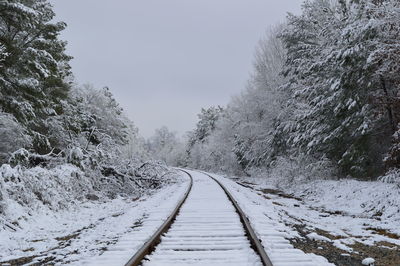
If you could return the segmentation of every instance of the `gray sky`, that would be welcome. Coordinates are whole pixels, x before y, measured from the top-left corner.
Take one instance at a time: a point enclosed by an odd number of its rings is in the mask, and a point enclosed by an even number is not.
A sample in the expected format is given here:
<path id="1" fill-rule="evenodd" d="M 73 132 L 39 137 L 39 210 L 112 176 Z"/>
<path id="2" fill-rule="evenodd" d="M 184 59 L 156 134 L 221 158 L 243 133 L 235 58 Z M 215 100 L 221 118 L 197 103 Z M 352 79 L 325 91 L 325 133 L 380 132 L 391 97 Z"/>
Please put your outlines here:
<path id="1" fill-rule="evenodd" d="M 111 0 L 51 0 L 57 14 L 56 19 L 64 21 L 69 25 L 61 37 L 68 42 L 67 52 L 74 57 L 72 64 L 74 74 L 79 83 L 91 83 L 98 87 L 108 86 L 129 116 L 139 128 L 142 135 L 146 137 L 152 135 L 155 129 L 165 125 L 181 134 L 193 128 L 201 107 L 208 107 L 212 105 L 226 105 L 232 96 L 240 92 L 244 87 L 252 67 L 253 51 L 258 41 L 268 27 L 284 21 L 287 12 L 299 13 L 302 0 Z"/>

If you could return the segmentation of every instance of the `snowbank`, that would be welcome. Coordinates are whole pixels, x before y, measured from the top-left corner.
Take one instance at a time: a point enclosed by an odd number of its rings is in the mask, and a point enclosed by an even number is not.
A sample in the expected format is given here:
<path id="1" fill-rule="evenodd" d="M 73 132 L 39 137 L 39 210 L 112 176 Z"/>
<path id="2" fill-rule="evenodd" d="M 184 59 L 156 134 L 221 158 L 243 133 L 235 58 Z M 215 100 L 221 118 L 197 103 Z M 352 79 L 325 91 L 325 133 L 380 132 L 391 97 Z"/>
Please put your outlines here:
<path id="1" fill-rule="evenodd" d="M 332 180 L 314 180 L 310 181 L 304 180 L 284 183 L 278 178 L 263 178 L 260 174 L 255 178 L 250 177 L 240 178 L 240 180 L 256 184 L 256 187 L 262 189 L 269 188 L 282 190 L 286 193 L 302 199 L 311 205 L 332 212 L 339 212 L 355 216 L 381 219 L 383 224 L 389 224 L 400 221 L 400 185 L 397 183 L 387 183 L 379 181 L 360 181 L 352 179 Z M 400 233 L 400 228 L 397 232 Z"/>
<path id="2" fill-rule="evenodd" d="M 330 262 L 342 265 L 358 265 L 366 258 L 374 258 L 377 265 L 385 265 L 392 260 L 399 261 L 399 254 L 397 250 L 400 245 L 400 188 L 395 184 L 384 183 L 379 181 L 369 182 L 353 180 L 329 180 L 309 181 L 303 184 L 299 182 L 287 183 L 284 187 L 281 183 L 280 190 L 275 186 L 276 180 L 264 178 L 245 178 L 234 179 L 240 184 L 224 181 L 231 186 L 231 191 L 242 206 L 248 216 L 258 232 L 269 232 L 268 226 L 263 230 L 261 222 L 270 219 L 277 224 L 269 227 L 278 229 L 286 234 L 285 238 L 289 240 L 293 246 L 307 253 L 313 253 L 327 258 Z M 260 220 L 260 227 L 255 223 Z M 248 198 L 247 203 L 243 195 Z"/>
<path id="3" fill-rule="evenodd" d="M 343 213 L 347 213 L 361 217 L 373 217 L 380 218 L 383 223 L 392 223 L 400 221 L 400 186 L 396 184 L 385 183 L 378 181 L 374 181 L 340 180 L 336 181 L 332 180 L 319 180 L 305 184 L 288 187 L 286 191 L 304 199 L 309 202 L 313 202 L 314 206 L 322 207 L 326 210 L 334 212 L 339 211 Z M 400 229 L 396 232 L 400 233 Z"/>
<path id="4" fill-rule="evenodd" d="M 49 213 L 65 209 L 89 201 L 104 201 L 122 196 L 127 196 L 135 198 L 142 194 L 161 187 L 165 183 L 170 181 L 171 177 L 168 175 L 169 169 L 165 168 L 156 169 L 151 172 L 145 171 L 139 176 L 121 174 L 110 170 L 107 174 L 100 171 L 83 171 L 79 168 L 71 164 L 63 164 L 50 168 L 39 167 L 27 168 L 20 166 L 12 167 L 7 164 L 5 164 L 0 167 L 0 231 L 3 229 L 16 231 L 21 227 L 20 222 L 27 219 L 35 213 Z"/>
<path id="5" fill-rule="evenodd" d="M 0 230 L 0 263 L 15 265 L 25 264 L 44 265 L 63 265 L 67 264 L 76 265 L 98 265 L 107 260 L 110 265 L 123 265 L 142 245 L 146 238 L 149 238 L 168 217 L 187 189 L 189 183 L 187 177 L 182 175 L 176 175 L 175 179 L 181 181 L 170 185 L 138 198 L 130 197 L 112 199 L 105 202 L 97 201 L 87 201 L 73 207 L 55 212 L 34 212 L 28 220 L 22 219 L 20 223 L 21 229 L 15 232 L 11 230 Z"/>

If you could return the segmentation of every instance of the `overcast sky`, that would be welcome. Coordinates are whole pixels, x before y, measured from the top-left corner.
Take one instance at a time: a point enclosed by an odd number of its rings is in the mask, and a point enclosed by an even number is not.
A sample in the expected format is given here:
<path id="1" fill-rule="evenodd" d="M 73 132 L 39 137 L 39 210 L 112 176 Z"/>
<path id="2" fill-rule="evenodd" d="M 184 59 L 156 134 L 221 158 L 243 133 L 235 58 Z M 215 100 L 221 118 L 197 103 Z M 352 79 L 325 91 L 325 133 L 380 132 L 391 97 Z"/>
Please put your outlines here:
<path id="1" fill-rule="evenodd" d="M 74 57 L 72 63 L 73 71 L 78 83 L 91 83 L 98 87 L 108 86 L 129 116 L 139 128 L 142 135 L 146 137 L 152 135 L 155 129 L 164 125 L 181 134 L 193 128 L 197 120 L 197 115 L 202 107 L 208 107 L 212 105 L 226 105 L 232 96 L 239 93 L 244 87 L 251 71 L 254 47 L 267 28 L 285 20 L 287 12 L 299 13 L 302 0 L 109 0 L 51 0 L 57 14 L 57 20 L 63 20 L 69 25 L 60 38 L 68 41 L 67 52 Z"/>

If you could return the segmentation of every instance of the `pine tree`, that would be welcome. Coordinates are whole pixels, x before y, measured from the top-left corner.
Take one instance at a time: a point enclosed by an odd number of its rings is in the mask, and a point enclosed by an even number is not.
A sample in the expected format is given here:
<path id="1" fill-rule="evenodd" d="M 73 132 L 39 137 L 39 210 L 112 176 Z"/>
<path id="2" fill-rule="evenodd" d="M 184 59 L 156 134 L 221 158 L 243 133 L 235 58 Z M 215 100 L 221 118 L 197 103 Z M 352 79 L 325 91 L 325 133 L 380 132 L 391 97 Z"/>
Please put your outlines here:
<path id="1" fill-rule="evenodd" d="M 28 129 L 33 137 L 34 149 L 40 153 L 48 153 L 51 147 L 46 135 L 48 130 L 45 120 L 49 117 L 58 115 L 63 112 L 62 101 L 68 98 L 69 85 L 65 80 L 71 74 L 68 62 L 71 58 L 65 54 L 66 43 L 58 39 L 58 34 L 66 27 L 65 23 L 53 23 L 54 13 L 47 0 L 8 0 L 0 2 L 0 44 L 2 51 L 0 74 L 0 107 L 3 111 L 11 114 Z"/>

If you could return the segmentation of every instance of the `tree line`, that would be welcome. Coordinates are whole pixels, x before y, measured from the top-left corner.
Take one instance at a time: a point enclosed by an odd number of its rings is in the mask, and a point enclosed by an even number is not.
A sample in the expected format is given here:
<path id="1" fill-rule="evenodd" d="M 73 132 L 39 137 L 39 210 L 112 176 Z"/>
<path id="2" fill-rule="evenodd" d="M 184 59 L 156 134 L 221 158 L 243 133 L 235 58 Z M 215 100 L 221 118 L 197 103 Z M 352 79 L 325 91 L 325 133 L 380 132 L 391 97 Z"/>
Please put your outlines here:
<path id="1" fill-rule="evenodd" d="M 89 85 L 82 86 L 75 84 L 69 63 L 72 57 L 66 54 L 66 42 L 59 39 L 60 32 L 67 26 L 62 22 L 54 22 L 55 13 L 47 0 L 6 0 L 0 2 L 0 163 L 7 163 L 23 165 L 29 167 L 46 165 L 59 162 L 70 162 L 80 167 L 101 168 L 121 162 L 121 158 L 131 159 L 136 153 L 140 153 L 140 142 L 137 128 L 125 116 L 121 108 L 107 87 L 99 89 Z"/>
<path id="2" fill-rule="evenodd" d="M 365 179 L 375 178 L 391 171 L 396 171 L 400 165 L 399 123 L 400 115 L 399 87 L 400 83 L 400 2 L 396 0 L 313 0 L 303 2 L 301 15 L 288 14 L 286 22 L 271 29 L 259 43 L 255 52 L 253 72 L 244 91 L 232 99 L 226 108 L 212 107 L 201 111 L 197 125 L 185 141 L 184 153 L 177 163 L 195 168 L 249 175 L 262 169 L 267 173 L 292 177 L 301 175 L 307 178 L 315 176 L 349 177 Z"/>

